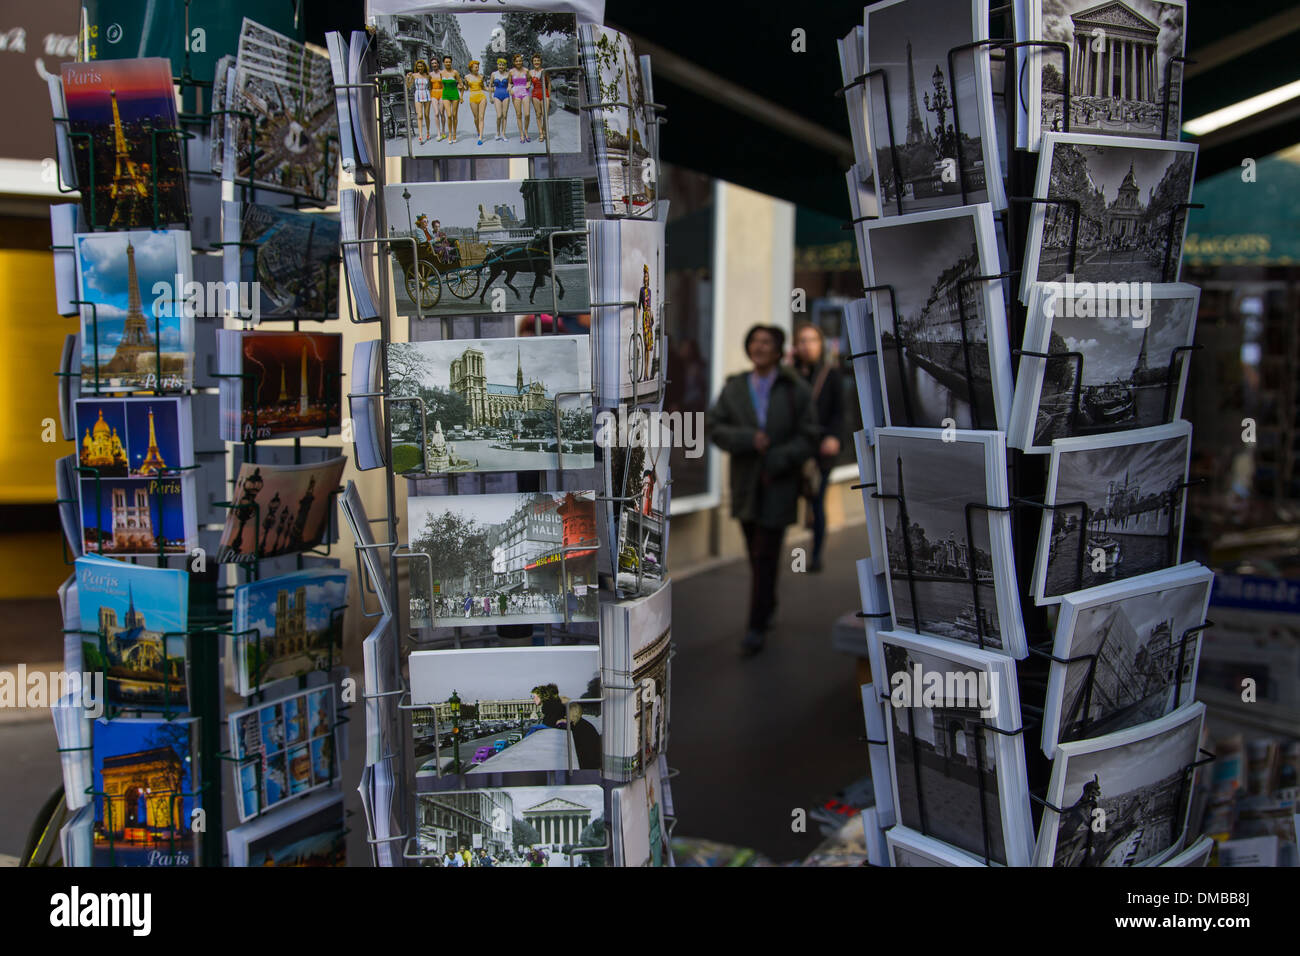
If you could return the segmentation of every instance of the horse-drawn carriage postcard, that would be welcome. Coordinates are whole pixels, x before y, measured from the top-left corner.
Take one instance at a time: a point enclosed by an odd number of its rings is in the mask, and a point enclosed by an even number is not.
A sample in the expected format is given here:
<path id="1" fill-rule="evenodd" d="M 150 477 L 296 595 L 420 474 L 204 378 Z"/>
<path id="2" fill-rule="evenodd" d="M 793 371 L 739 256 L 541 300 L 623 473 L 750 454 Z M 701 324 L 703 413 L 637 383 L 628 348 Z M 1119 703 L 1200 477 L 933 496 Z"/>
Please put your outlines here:
<path id="1" fill-rule="evenodd" d="M 573 13 L 526 11 L 437 12 L 373 16 L 375 58 L 380 82 L 380 118 L 387 156 L 425 157 L 572 154 L 581 151 L 579 110 L 581 81 L 576 19 Z"/>
<path id="2" fill-rule="evenodd" d="M 503 313 L 579 313 L 589 311 L 588 247 L 582 179 L 529 179 L 465 182 L 392 184 L 384 189 L 397 309 L 402 315 L 449 316 Z"/>
<path id="3" fill-rule="evenodd" d="M 595 463 L 591 395 L 590 337 L 549 335 L 536 337 L 391 343 L 388 354 L 391 394 L 402 398 L 389 404 L 393 427 L 393 466 L 400 473 L 428 473 L 573 469 L 592 469 Z"/>

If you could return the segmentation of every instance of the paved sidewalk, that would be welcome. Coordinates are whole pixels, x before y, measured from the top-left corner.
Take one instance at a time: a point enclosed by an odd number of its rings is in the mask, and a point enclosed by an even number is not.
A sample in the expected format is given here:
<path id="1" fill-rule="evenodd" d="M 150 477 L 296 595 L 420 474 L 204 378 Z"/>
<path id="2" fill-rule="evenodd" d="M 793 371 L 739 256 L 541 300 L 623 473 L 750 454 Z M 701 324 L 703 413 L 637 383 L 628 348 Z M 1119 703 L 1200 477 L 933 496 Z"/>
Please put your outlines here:
<path id="1" fill-rule="evenodd" d="M 859 608 L 855 561 L 866 553 L 865 526 L 858 525 L 828 536 L 822 574 L 791 574 L 788 556 L 779 576 L 779 608 L 765 651 L 752 659 L 739 658 L 739 643 L 745 631 L 749 589 L 748 565 L 743 559 L 674 581 L 673 634 L 677 652 L 673 660 L 669 765 L 681 772 L 671 781 L 677 819 L 676 834 L 751 847 L 781 862 L 805 857 L 823 840 L 816 823 L 809 820 L 807 834 L 791 832 L 792 813 L 797 807 L 810 811 L 814 800 L 827 797 L 869 771 L 863 717 L 853 658 L 832 649 L 829 638 L 836 617 Z"/>

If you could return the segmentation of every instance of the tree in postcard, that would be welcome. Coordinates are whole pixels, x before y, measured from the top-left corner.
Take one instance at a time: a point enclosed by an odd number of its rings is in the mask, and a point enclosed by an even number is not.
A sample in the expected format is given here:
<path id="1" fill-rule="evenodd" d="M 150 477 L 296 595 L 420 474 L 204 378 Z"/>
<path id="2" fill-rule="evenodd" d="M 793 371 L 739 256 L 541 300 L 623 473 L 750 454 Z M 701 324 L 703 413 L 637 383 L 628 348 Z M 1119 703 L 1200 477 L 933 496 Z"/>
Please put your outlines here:
<path id="1" fill-rule="evenodd" d="M 491 555 L 488 546 L 488 530 L 472 518 L 450 511 L 429 515 L 424 528 L 412 549 L 430 555 L 433 581 L 443 582 L 444 594 L 449 589 L 459 589 L 465 574 L 491 562 Z M 419 586 L 424 581 L 423 576 L 416 574 L 414 578 Z"/>
<path id="2" fill-rule="evenodd" d="M 532 825 L 517 817 L 512 820 L 512 838 L 515 846 L 531 846 L 542 842 L 540 834 Z"/>
<path id="3" fill-rule="evenodd" d="M 534 53 L 542 54 L 544 65 L 576 63 L 577 55 L 573 14 L 519 11 L 502 13 L 500 22 L 504 37 L 504 49 L 497 48 L 501 44 L 495 39 L 489 42 L 483 51 L 482 62 L 494 64 L 497 58 L 504 56 L 510 64 L 515 54 L 522 54 L 525 65 L 531 67 L 531 58 Z M 548 47 L 544 46 L 543 37 L 557 34 L 561 36 Z"/>

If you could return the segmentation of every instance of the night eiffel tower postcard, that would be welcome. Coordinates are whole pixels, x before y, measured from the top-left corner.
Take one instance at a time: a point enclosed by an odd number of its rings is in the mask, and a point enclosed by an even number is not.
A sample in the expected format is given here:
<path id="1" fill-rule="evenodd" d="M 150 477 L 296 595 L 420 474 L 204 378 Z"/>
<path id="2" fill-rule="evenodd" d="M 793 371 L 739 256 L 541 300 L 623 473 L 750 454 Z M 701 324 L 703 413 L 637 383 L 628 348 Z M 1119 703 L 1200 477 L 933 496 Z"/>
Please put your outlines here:
<path id="1" fill-rule="evenodd" d="M 176 391 L 192 385 L 193 319 L 185 307 L 185 288 L 191 277 L 190 234 L 180 230 L 139 231 L 81 234 L 76 235 L 78 279 L 82 312 L 81 347 L 81 394 L 133 391 Z"/>
<path id="2" fill-rule="evenodd" d="M 125 229 L 189 225 L 190 216 L 186 181 L 178 130 L 178 118 L 169 61 L 164 57 L 67 63 L 61 69 L 69 130 L 73 135 L 74 159 L 84 215 L 92 229 Z"/>

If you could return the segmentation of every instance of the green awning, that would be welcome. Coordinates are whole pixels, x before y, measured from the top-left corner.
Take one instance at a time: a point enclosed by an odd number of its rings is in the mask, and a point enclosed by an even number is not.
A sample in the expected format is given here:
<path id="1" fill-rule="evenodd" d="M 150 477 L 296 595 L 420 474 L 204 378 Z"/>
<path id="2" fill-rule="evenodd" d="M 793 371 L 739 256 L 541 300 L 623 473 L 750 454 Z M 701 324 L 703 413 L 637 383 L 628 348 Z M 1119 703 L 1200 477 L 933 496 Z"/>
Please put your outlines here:
<path id="1" fill-rule="evenodd" d="M 1253 182 L 1244 181 L 1245 167 L 1229 170 L 1197 183 L 1193 195 L 1193 201 L 1205 204 L 1205 208 L 1190 211 L 1183 261 L 1190 265 L 1300 265 L 1300 145 L 1256 161 Z"/>

